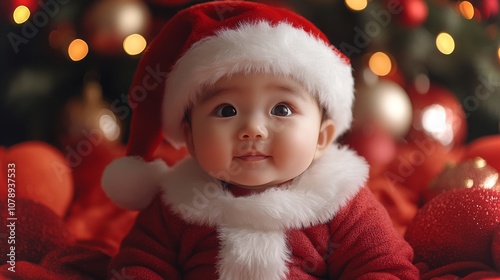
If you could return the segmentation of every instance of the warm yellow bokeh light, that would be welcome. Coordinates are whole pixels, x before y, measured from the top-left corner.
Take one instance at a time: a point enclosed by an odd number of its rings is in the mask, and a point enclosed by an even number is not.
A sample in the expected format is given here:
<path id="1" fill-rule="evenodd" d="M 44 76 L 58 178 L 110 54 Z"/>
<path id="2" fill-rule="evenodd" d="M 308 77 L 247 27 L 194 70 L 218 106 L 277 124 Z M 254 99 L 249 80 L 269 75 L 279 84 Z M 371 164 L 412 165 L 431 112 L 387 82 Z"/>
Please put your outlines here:
<path id="1" fill-rule="evenodd" d="M 497 53 L 499 60 L 500 58 L 500 48 L 499 46 Z"/>
<path id="2" fill-rule="evenodd" d="M 367 4 L 367 0 L 345 0 L 345 5 L 351 10 L 356 11 L 360 11 L 366 8 L 368 3 Z"/>
<path id="3" fill-rule="evenodd" d="M 139 34 L 133 34 L 126 37 L 123 42 L 123 47 L 126 53 L 130 55 L 136 55 L 141 53 L 146 47 L 147 43 L 144 37 Z"/>
<path id="4" fill-rule="evenodd" d="M 371 71 L 377 75 L 380 76 L 385 76 L 389 74 L 391 72 L 392 68 L 392 64 L 391 60 L 388 55 L 382 52 L 376 52 L 369 58 L 368 65 Z"/>
<path id="5" fill-rule="evenodd" d="M 74 39 L 70 44 L 68 48 L 68 54 L 71 60 L 75 61 L 79 61 L 86 57 L 89 51 L 88 46 L 86 42 L 80 39 Z"/>
<path id="6" fill-rule="evenodd" d="M 463 17 L 470 20 L 471 19 L 474 17 L 474 8 L 472 4 L 468 1 L 462 1 L 459 5 L 459 10 Z"/>
<path id="7" fill-rule="evenodd" d="M 455 47 L 455 43 L 453 38 L 450 34 L 442 32 L 443 33 L 438 34 L 437 38 L 436 39 L 436 45 L 439 51 L 444 54 L 447 55 L 451 54 L 454 51 Z"/>
<path id="8" fill-rule="evenodd" d="M 14 10 L 13 15 L 14 22 L 18 24 L 21 24 L 25 22 L 29 19 L 30 15 L 30 11 L 26 6 L 22 5 L 20 5 Z"/>

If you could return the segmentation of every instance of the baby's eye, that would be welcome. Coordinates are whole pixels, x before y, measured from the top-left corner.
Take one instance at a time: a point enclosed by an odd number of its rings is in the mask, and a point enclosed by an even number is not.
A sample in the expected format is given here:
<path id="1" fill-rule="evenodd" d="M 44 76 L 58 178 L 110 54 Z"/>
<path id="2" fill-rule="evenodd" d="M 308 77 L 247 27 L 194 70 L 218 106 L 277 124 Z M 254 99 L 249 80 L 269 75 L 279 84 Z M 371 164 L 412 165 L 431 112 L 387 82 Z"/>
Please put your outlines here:
<path id="1" fill-rule="evenodd" d="M 290 107 L 285 104 L 279 103 L 281 104 L 278 104 L 271 109 L 271 114 L 274 115 L 282 117 L 291 115 L 292 113 L 292 111 Z"/>
<path id="2" fill-rule="evenodd" d="M 235 116 L 237 113 L 236 109 L 231 105 L 227 104 L 223 104 L 223 105 L 218 106 L 215 112 L 216 116 L 218 117 L 225 118 L 233 116 Z"/>

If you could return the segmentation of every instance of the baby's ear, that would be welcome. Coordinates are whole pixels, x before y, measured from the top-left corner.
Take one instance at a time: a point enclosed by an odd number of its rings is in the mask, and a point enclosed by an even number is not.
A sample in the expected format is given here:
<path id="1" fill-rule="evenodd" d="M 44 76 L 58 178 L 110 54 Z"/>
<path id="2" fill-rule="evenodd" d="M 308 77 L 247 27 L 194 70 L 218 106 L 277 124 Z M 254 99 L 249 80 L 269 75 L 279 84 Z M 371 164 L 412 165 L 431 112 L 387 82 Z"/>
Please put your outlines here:
<path id="1" fill-rule="evenodd" d="M 195 152 L 193 138 L 192 132 L 190 124 L 186 121 L 185 120 L 182 124 L 182 129 L 186 145 L 188 151 L 192 157 L 195 157 Z"/>
<path id="2" fill-rule="evenodd" d="M 319 133 L 318 138 L 316 151 L 314 159 L 317 159 L 323 155 L 324 151 L 326 151 L 329 146 L 333 143 L 335 134 L 335 127 L 334 123 L 332 119 L 324 119 L 322 122 Z"/>

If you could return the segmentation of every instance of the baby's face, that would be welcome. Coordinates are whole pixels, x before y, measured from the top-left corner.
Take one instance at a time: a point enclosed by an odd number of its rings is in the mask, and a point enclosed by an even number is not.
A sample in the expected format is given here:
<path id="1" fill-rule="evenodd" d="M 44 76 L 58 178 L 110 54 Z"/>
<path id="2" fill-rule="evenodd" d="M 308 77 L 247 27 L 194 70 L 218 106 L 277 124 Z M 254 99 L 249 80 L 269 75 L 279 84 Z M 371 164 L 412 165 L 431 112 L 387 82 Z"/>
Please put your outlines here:
<path id="1" fill-rule="evenodd" d="M 306 170 L 315 158 L 317 150 L 319 136 L 322 125 L 322 114 L 317 102 L 301 85 L 290 78 L 265 74 L 239 74 L 220 79 L 213 87 L 202 93 L 202 98 L 191 108 L 190 127 L 186 127 L 186 141 L 191 153 L 205 171 L 216 178 L 239 186 L 256 190 L 261 190 L 293 179 Z"/>

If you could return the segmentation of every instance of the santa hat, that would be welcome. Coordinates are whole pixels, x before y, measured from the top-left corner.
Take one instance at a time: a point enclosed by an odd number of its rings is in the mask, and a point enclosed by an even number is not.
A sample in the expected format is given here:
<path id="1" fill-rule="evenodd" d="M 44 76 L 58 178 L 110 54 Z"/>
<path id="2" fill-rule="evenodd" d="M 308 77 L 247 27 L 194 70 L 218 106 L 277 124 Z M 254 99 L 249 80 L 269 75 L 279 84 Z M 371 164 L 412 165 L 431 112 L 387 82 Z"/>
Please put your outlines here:
<path id="1" fill-rule="evenodd" d="M 175 147 L 181 147 L 184 143 L 181 125 L 186 111 L 196 100 L 203 87 L 214 83 L 223 76 L 244 72 L 260 72 L 289 76 L 301 83 L 318 101 L 335 123 L 337 137 L 349 128 L 352 118 L 353 88 L 354 84 L 349 60 L 331 44 L 325 35 L 308 20 L 288 10 L 250 2 L 221 1 L 199 4 L 181 11 L 169 21 L 149 45 L 138 66 L 129 94 L 129 102 L 133 110 L 127 156 L 114 161 L 106 170 L 103 177 L 103 188 L 114 202 L 125 208 L 137 209 L 147 206 L 159 189 L 159 180 L 168 167 L 157 161 L 151 163 L 152 155 L 162 140 L 162 136 Z"/>

